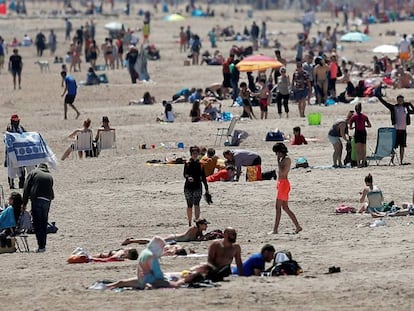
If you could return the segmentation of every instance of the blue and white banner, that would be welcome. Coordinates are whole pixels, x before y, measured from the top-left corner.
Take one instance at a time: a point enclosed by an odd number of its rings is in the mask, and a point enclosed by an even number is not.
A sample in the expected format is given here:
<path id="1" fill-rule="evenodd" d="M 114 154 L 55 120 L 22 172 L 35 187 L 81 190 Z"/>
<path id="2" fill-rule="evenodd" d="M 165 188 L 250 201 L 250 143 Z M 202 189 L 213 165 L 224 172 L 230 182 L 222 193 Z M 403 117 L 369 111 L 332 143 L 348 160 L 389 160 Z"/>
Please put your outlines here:
<path id="1" fill-rule="evenodd" d="M 28 166 L 34 166 L 41 163 L 48 163 L 52 168 L 56 169 L 57 165 L 56 157 L 45 141 L 43 139 L 39 133 L 35 132 L 30 132 L 16 133 L 6 132 L 4 136 L 6 145 L 7 161 L 8 167 L 13 168 Z"/>

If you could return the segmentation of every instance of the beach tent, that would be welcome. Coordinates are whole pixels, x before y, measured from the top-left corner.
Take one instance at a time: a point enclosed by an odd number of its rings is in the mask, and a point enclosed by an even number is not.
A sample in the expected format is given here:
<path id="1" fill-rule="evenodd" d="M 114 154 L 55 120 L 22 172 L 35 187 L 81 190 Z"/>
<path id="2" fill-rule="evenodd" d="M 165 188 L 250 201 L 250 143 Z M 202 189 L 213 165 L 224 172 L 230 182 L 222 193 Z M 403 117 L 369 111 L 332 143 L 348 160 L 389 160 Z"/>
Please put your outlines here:
<path id="1" fill-rule="evenodd" d="M 380 45 L 376 47 L 372 50 L 374 53 L 389 54 L 397 54 L 398 52 L 399 51 L 397 46 L 393 45 Z"/>
<path id="2" fill-rule="evenodd" d="M 7 13 L 7 9 L 6 5 L 5 0 L 0 0 L 0 15 L 6 15 Z"/>
<path id="3" fill-rule="evenodd" d="M 201 10 L 197 9 L 196 9 L 192 11 L 191 16 L 194 17 L 206 17 L 207 15 L 206 13 Z"/>
<path id="4" fill-rule="evenodd" d="M 172 15 L 168 15 L 164 17 L 164 20 L 167 21 L 181 21 L 185 20 L 185 17 L 179 14 L 170 14 Z"/>
<path id="5" fill-rule="evenodd" d="M 363 33 L 359 32 L 349 32 L 341 37 L 340 40 L 342 42 L 367 42 L 371 40 L 371 38 Z"/>

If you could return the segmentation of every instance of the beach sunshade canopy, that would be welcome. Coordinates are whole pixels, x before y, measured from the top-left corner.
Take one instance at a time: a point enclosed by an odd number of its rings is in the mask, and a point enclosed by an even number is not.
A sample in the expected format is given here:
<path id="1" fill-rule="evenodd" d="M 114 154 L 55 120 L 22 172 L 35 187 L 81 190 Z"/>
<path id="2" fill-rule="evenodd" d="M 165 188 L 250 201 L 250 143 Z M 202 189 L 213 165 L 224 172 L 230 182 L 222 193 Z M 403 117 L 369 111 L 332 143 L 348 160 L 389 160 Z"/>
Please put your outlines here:
<path id="1" fill-rule="evenodd" d="M 179 14 L 170 14 L 172 15 L 168 15 L 164 17 L 164 20 L 167 21 L 181 21 L 185 20 L 185 17 Z"/>
<path id="2" fill-rule="evenodd" d="M 391 54 L 397 54 L 399 50 L 397 46 L 393 45 L 380 45 L 376 47 L 372 50 L 374 53 Z"/>
<path id="3" fill-rule="evenodd" d="M 197 9 L 196 9 L 192 11 L 191 16 L 194 17 L 203 17 L 207 16 L 207 14 L 201 10 Z"/>
<path id="4" fill-rule="evenodd" d="M 371 40 L 371 38 L 363 33 L 359 32 L 349 32 L 341 37 L 340 40 L 342 42 L 367 42 Z"/>
<path id="5" fill-rule="evenodd" d="M 245 58 L 236 65 L 236 66 L 240 72 L 245 72 L 258 71 L 265 70 L 271 68 L 279 68 L 283 66 L 283 64 L 272 57 L 261 55 L 253 55 Z"/>
<path id="6" fill-rule="evenodd" d="M 125 29 L 125 27 L 123 23 L 119 22 L 110 22 L 106 24 L 105 23 L 104 28 L 110 31 L 118 31 L 124 29 Z"/>

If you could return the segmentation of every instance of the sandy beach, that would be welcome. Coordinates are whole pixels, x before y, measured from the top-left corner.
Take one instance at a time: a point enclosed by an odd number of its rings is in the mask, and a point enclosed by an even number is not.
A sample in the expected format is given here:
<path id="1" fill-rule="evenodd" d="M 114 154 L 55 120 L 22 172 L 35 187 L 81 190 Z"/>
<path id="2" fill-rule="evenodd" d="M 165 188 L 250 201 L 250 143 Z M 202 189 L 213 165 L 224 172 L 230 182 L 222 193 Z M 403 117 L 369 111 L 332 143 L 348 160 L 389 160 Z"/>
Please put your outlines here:
<path id="1" fill-rule="evenodd" d="M 364 177 L 370 173 L 383 192 L 385 201 L 411 202 L 413 193 L 414 129 L 409 126 L 405 161 L 413 164 L 405 166 L 387 166 L 388 160 L 361 169 L 353 168 L 331 169 L 333 147 L 326 136 L 335 119 L 343 117 L 354 105 L 306 106 L 306 113 L 320 112 L 322 116 L 321 126 L 310 126 L 306 118 L 299 118 L 297 105 L 291 101 L 289 119 L 278 117 L 274 106 L 270 107 L 268 120 L 243 120 L 237 123 L 236 129 L 247 131 L 249 136 L 239 148 L 257 151 L 261 156 L 263 170 L 275 169 L 277 165 L 271 142 L 264 141 L 267 132 L 276 128 L 291 135 L 294 126 L 300 126 L 305 137 L 312 138 L 308 145 L 288 147 L 291 159 L 306 157 L 311 166 L 323 166 L 327 168 L 292 169 L 289 176 L 292 187 L 289 203 L 304 230 L 299 234 L 293 234 L 294 228 L 286 214 L 282 215 L 279 234 L 271 236 L 275 214 L 275 181 L 246 182 L 244 176 L 239 183 L 210 183 L 214 203 L 209 206 L 202 200 L 201 215 L 210 221 L 209 230 L 231 226 L 237 229 L 243 260 L 267 243 L 273 244 L 277 250 L 288 249 L 303 268 L 304 273 L 296 277 L 231 277 L 217 288 L 205 289 L 170 289 L 147 291 L 96 291 L 86 289 L 97 280 L 115 280 L 134 276 L 136 269 L 136 261 L 69 265 L 66 260 L 74 248 L 82 247 L 93 253 L 119 248 L 126 237 L 148 237 L 183 232 L 187 229 L 182 165 L 148 165 L 145 161 L 165 158 L 174 154 L 189 156 L 188 147 L 192 145 L 213 147 L 217 128 L 229 126 L 227 122 L 190 122 L 190 103 L 173 104 L 176 121 L 170 124 L 159 124 L 154 120 L 163 113 L 162 100 L 169 100 L 174 93 L 183 87 L 203 87 L 222 80 L 221 66 L 182 66 L 187 54 L 179 52 L 178 38 L 179 26 L 188 26 L 203 39 L 203 51 L 209 48 L 207 33 L 214 25 L 233 25 L 238 32 L 255 20 L 259 24 L 265 19 L 270 33 L 285 32 L 277 37 L 283 46 L 282 55 L 292 61 L 295 55 L 296 34 L 302 31 L 302 25 L 294 20 L 302 14 L 294 11 L 254 11 L 253 20 L 224 6 L 216 6 L 216 18 L 188 18 L 182 22 L 165 22 L 160 11 L 152 18 L 150 41 L 160 49 L 161 60 L 147 62 L 152 82 L 132 84 L 126 69 L 106 71 L 110 84 L 79 87 L 75 104 L 82 115 L 75 121 L 75 113 L 69 109 L 68 120 L 63 120 L 63 103 L 59 64 L 54 64 L 47 50 L 42 59 L 50 61 L 51 73 L 40 74 L 35 47 L 18 49 L 23 58 L 22 90 L 14 91 L 10 74 L 4 69 L 0 75 L 0 122 L 5 130 L 11 114 L 18 113 L 26 130 L 40 132 L 59 159 L 71 142 L 65 138 L 87 118 L 91 119 L 94 132 L 101 124 L 102 116 L 108 116 L 112 127 L 116 128 L 117 152 L 105 151 L 97 158 L 79 160 L 74 157 L 58 163 L 58 169 L 52 171 L 55 182 L 55 198 L 48 218 L 59 228 L 57 233 L 48 235 L 47 251 L 41 255 L 32 251 L 37 247 L 35 235 L 29 237 L 31 253 L 0 254 L 2 310 L 72 310 L 76 309 L 111 310 L 143 309 L 150 310 L 339 310 L 414 310 L 413 279 L 414 275 L 413 244 L 414 217 L 385 217 L 385 227 L 369 227 L 374 220 L 370 215 L 355 214 L 335 215 L 335 207 L 343 203 L 359 208 L 359 193 L 364 186 Z M 47 36 L 51 27 L 56 31 L 58 38 L 57 55 L 63 57 L 69 44 L 64 41 L 64 22 L 62 18 L 45 18 L 40 16 L 35 18 L 0 18 L 0 34 L 8 42 L 27 33 L 33 38 L 41 28 Z M 412 22 L 370 25 L 371 41 L 366 43 L 342 43 L 341 56 L 371 65 L 372 50 L 376 45 L 398 43 L 399 37 L 379 36 L 392 29 L 399 34 L 412 32 Z M 370 118 L 373 127 L 368 130 L 368 146 L 375 148 L 378 127 L 391 127 L 389 111 L 379 103 L 367 103 L 363 98 L 363 110 Z M 181 271 L 201 262 L 206 258 L 162 257 L 160 266 L 164 272 Z M 102 26 L 109 21 L 120 20 L 135 28 L 142 26 L 142 17 L 131 16 L 114 18 L 95 17 L 97 44 L 101 44 L 108 33 Z M 329 13 L 317 13 L 318 23 L 311 29 L 311 36 L 340 20 L 331 18 Z M 394 104 L 397 94 L 403 94 L 408 102 L 414 100 L 412 89 L 397 90 L 387 89 L 387 100 Z M 128 105 L 129 100 L 139 100 L 147 90 L 158 100 L 155 105 Z M 184 245 L 192 248 L 199 254 L 207 254 L 209 242 L 191 242 Z M 238 116 L 242 113 L 242 107 L 231 107 L 231 100 L 225 100 L 221 109 Z M 218 39 L 218 49 L 227 57 L 232 43 Z M 87 64 L 82 62 L 82 72 L 72 73 L 78 82 L 85 79 Z M 161 147 L 171 142 L 184 142 L 185 150 Z M 7 170 L 2 169 L 0 177 L 7 196 L 10 192 L 7 186 Z M 84 24 L 88 17 L 71 18 L 74 30 Z M 340 266 L 341 273 L 327 274 L 329 266 Z M 215 147 L 219 157 L 227 148 L 222 144 Z M 265 55 L 273 56 L 273 48 L 259 50 Z M 140 150 L 141 144 L 156 145 L 154 149 Z M 288 74 L 292 75 L 295 64 L 288 64 Z M 346 85 L 338 84 L 337 91 L 342 92 Z M 260 115 L 259 107 L 254 107 L 256 115 Z M 246 74 L 241 74 L 241 81 L 246 81 Z"/>

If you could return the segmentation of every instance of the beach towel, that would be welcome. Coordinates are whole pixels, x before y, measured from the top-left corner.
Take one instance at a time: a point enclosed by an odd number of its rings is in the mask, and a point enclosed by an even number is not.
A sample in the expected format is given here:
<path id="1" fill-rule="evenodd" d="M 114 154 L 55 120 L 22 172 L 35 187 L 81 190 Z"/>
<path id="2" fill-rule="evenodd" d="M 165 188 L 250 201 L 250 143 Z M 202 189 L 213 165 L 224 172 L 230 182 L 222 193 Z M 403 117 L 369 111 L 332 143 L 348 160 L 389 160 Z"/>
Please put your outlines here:
<path id="1" fill-rule="evenodd" d="M 341 204 L 335 208 L 335 212 L 338 214 L 355 213 L 356 213 L 356 209 L 353 207 L 349 206 L 345 204 Z"/>
<path id="2" fill-rule="evenodd" d="M 57 165 L 56 157 L 52 151 L 39 133 L 35 132 L 11 133 L 7 131 L 4 135 L 5 145 L 6 143 L 7 162 L 8 168 L 28 167 L 37 165 L 41 163 L 48 163 L 52 168 L 56 169 Z"/>

